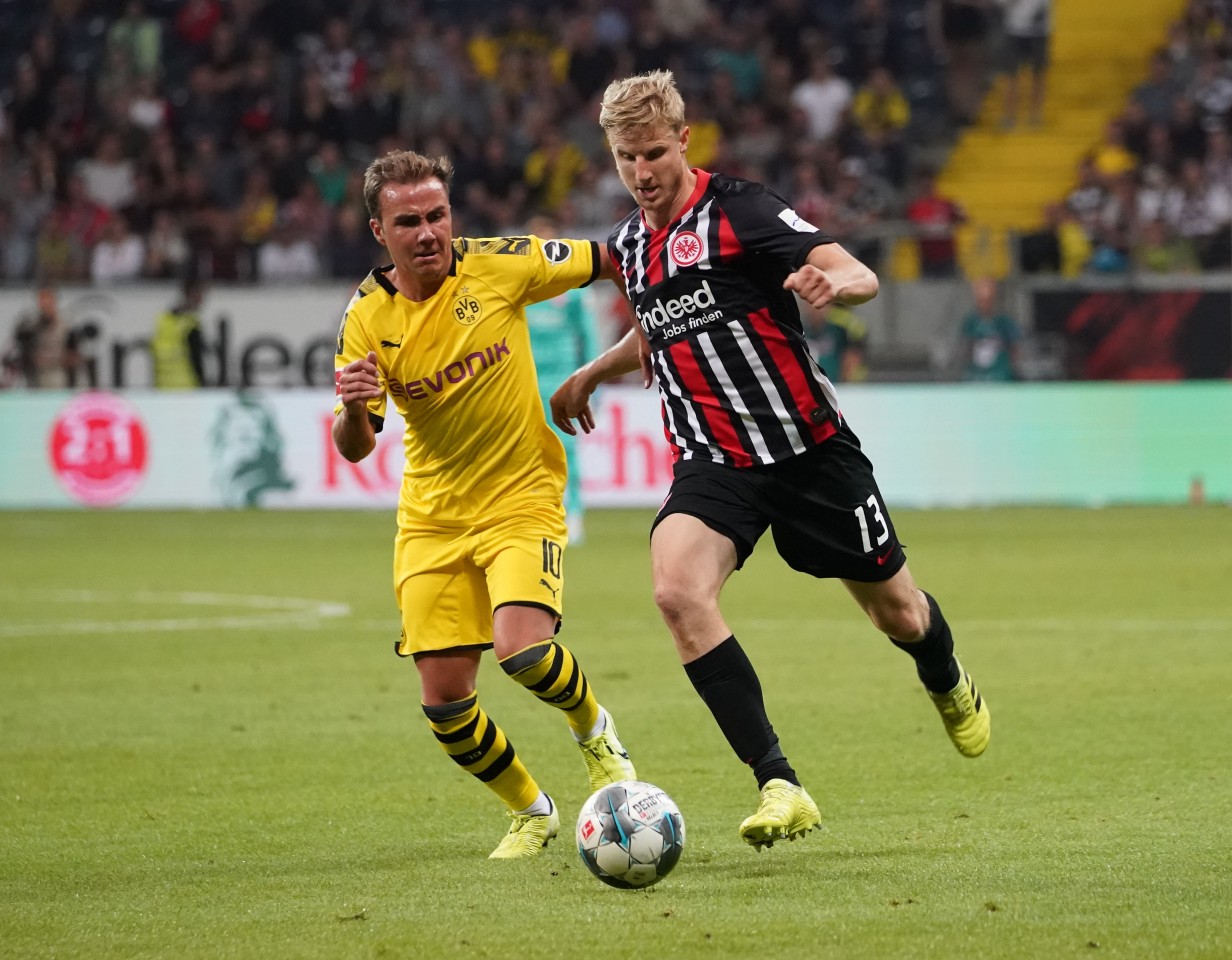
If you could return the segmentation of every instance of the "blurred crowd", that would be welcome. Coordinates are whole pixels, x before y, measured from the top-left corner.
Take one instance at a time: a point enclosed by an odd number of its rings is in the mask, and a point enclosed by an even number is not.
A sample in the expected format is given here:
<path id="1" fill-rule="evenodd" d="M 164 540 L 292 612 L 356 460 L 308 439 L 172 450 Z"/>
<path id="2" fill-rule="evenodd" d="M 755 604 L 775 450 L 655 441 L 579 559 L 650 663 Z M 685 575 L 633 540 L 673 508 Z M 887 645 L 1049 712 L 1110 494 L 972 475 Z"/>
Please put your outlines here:
<path id="1" fill-rule="evenodd" d="M 1047 8 L 1047 0 L 551 0 L 494 4 L 471 0 L 84 0 L 0 0 L 0 280 L 111 283 L 146 277 L 275 282 L 333 276 L 354 279 L 379 261 L 362 200 L 362 172 L 372 157 L 397 146 L 450 155 L 458 168 L 453 193 L 458 234 L 489 235 L 517 231 L 536 212 L 552 213 L 566 234 L 599 237 L 630 208 L 596 124 L 600 94 L 612 77 L 662 67 L 673 68 L 689 105 L 692 163 L 764 181 L 792 199 L 798 210 L 877 267 L 882 250 L 878 223 L 931 216 L 962 217 L 928 192 L 939 140 L 976 117 L 1003 17 L 1017 4 Z M 1226 266 L 1231 176 L 1227 129 L 1232 100 L 1226 1 L 1194 0 L 1155 60 L 1155 69 L 1084 169 L 1078 188 L 1050 211 L 1048 227 L 1023 240 L 1024 267 L 1043 270 L 1108 269 L 1132 262 L 1195 268 Z"/>
<path id="2" fill-rule="evenodd" d="M 598 101 L 609 79 L 662 66 L 673 69 L 689 102 L 693 164 L 761 179 L 791 196 L 803 213 L 843 239 L 900 210 L 915 148 L 934 139 L 948 117 L 941 0 L 598 0 L 491 3 L 463 0 L 359 0 L 345 4 L 308 0 L 0 0 L 0 278 L 14 280 L 111 282 L 192 274 L 209 280 L 274 281 L 362 274 L 377 258 L 362 201 L 362 172 L 372 156 L 398 146 L 451 155 L 458 170 L 453 191 L 459 233 L 484 236 L 519 228 L 534 212 L 551 212 L 569 234 L 599 236 L 629 208 L 597 126 Z"/>
<path id="3" fill-rule="evenodd" d="M 1084 272 L 1117 274 L 1131 271 L 1174 273 L 1232 269 L 1232 35 L 1232 4 L 1224 0 L 1192 0 L 1183 16 L 1172 25 L 1164 45 L 1152 55 L 1149 76 L 1133 90 L 1122 114 L 1110 119 L 1100 142 L 1082 159 L 1071 190 L 1046 211 L 1044 228 L 1021 239 L 1021 265 L 1026 272 L 1058 272 L 1071 276 Z"/>

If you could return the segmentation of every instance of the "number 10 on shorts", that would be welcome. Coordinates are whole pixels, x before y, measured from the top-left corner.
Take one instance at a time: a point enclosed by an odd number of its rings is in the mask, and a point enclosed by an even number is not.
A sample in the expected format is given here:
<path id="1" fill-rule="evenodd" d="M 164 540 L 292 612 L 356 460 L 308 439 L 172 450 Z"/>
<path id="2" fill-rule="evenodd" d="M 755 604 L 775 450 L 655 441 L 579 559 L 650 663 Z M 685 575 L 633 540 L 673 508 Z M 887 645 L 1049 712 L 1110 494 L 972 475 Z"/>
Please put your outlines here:
<path id="1" fill-rule="evenodd" d="M 546 538 L 542 538 L 542 547 L 543 572 L 557 579 L 561 578 L 561 571 L 563 550 L 559 544 Z"/>

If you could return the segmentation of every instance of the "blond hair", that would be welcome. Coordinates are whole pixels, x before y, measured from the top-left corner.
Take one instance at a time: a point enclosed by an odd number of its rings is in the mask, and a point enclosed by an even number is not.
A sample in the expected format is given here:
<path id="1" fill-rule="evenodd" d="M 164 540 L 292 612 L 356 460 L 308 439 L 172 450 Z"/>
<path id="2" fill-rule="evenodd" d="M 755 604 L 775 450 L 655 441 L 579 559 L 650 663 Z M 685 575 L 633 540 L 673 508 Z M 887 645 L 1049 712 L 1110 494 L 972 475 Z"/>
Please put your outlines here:
<path id="1" fill-rule="evenodd" d="M 380 195 L 386 184 L 414 184 L 433 178 L 439 179 L 448 192 L 453 173 L 452 163 L 447 157 L 430 157 L 407 150 L 393 150 L 371 162 L 365 173 L 364 182 L 364 200 L 371 217 L 380 220 Z"/>
<path id="2" fill-rule="evenodd" d="M 651 72 L 614 81 L 605 89 L 600 114 L 600 124 L 609 137 L 634 127 L 664 125 L 677 134 L 685 127 L 685 111 L 684 102 L 676 86 L 672 72 L 668 70 L 656 70 Z"/>

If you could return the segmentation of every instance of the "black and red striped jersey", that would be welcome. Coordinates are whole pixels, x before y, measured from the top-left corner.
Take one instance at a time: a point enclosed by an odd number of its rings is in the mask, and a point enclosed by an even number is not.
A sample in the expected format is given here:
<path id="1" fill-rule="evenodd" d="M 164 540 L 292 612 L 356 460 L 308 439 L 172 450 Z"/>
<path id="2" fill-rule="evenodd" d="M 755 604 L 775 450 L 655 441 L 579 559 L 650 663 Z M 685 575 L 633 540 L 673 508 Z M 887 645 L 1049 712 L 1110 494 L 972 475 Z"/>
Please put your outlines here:
<path id="1" fill-rule="evenodd" d="M 834 240 L 799 217 L 786 201 L 759 183 L 697 170 L 697 184 L 682 213 L 662 230 L 650 230 L 639 209 L 617 225 L 608 240 L 609 253 L 621 271 L 636 317 L 649 341 L 656 381 L 661 395 L 664 429 L 676 459 L 705 459 L 742 467 L 780 462 L 818 445 L 836 432 L 839 416 L 834 387 L 810 356 L 794 294 L 781 287 L 787 275 L 804 264 L 812 248 Z"/>

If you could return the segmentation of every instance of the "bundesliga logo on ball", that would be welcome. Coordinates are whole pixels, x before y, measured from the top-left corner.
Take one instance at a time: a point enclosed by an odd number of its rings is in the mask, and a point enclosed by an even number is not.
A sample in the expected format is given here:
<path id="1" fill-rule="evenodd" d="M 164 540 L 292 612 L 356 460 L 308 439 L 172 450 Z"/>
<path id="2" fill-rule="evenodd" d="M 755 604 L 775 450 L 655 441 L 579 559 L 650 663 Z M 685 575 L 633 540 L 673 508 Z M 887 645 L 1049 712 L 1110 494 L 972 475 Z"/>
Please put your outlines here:
<path id="1" fill-rule="evenodd" d="M 641 781 L 627 780 L 608 785 L 595 792 L 582 807 L 577 824 L 577 840 L 579 852 L 586 866 L 602 881 L 612 886 L 627 889 L 646 887 L 659 881 L 674 868 L 683 850 L 685 839 L 684 821 L 674 801 L 659 787 Z"/>

